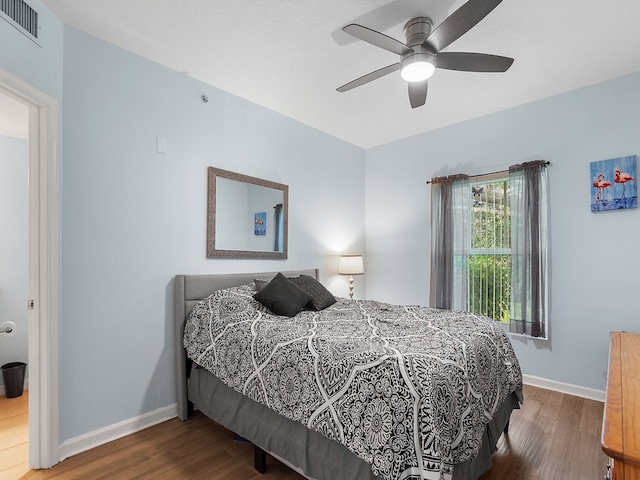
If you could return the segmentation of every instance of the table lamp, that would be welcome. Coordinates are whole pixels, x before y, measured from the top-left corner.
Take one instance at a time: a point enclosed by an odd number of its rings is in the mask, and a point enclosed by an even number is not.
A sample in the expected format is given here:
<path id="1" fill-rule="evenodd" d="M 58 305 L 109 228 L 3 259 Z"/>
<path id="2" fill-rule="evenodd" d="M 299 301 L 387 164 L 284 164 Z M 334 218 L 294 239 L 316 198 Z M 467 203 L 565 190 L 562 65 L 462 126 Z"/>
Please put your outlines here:
<path id="1" fill-rule="evenodd" d="M 354 280 L 353 275 L 360 275 L 364 274 L 363 259 L 362 255 L 341 255 L 339 261 L 339 266 L 338 273 L 341 275 L 349 275 L 349 288 L 350 298 L 353 299 L 353 290 Z"/>

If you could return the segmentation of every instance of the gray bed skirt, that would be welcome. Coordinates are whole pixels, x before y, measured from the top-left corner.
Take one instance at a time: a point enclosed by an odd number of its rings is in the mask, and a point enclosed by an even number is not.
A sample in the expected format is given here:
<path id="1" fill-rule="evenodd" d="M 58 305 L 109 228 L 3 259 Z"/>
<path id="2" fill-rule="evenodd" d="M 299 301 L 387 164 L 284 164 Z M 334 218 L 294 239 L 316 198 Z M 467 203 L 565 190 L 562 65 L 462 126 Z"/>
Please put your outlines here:
<path id="1" fill-rule="evenodd" d="M 296 422 L 286 418 L 242 395 L 226 385 L 205 369 L 193 368 L 188 383 L 188 399 L 205 415 L 231 431 L 250 440 L 264 450 L 296 466 L 298 471 L 309 478 L 320 479 L 361 480 L 381 480 L 372 474 L 369 464 L 354 455 L 342 445 Z M 487 425 L 479 455 L 472 461 L 455 465 L 453 480 L 475 480 L 491 467 L 491 456 L 496 450 L 497 441 L 508 423 L 512 410 L 518 408 L 522 397 L 520 392 L 513 392 L 501 406 L 493 420 Z"/>

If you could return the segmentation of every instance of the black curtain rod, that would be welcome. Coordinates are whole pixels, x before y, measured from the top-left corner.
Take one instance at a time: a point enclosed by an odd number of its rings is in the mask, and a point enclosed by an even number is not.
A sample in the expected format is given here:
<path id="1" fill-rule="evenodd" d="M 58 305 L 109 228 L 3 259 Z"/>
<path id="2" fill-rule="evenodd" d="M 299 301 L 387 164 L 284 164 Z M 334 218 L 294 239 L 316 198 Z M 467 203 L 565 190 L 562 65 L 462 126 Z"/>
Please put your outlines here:
<path id="1" fill-rule="evenodd" d="M 509 169 L 505 170 L 504 170 L 486 173 L 473 175 L 468 175 L 469 178 L 474 178 L 483 176 L 494 175 L 500 173 L 508 173 Z M 552 163 L 549 161 L 545 161 L 544 164 L 548 166 Z M 429 180 L 425 183 L 430 184 L 433 182 Z"/>

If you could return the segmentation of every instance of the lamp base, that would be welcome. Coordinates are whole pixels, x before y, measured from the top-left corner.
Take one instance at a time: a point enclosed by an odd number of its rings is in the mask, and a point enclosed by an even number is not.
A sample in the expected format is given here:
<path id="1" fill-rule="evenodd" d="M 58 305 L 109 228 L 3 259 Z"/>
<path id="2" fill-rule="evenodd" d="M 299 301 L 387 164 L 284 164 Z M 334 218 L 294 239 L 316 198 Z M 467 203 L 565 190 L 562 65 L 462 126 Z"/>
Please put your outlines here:
<path id="1" fill-rule="evenodd" d="M 352 275 L 350 275 L 349 280 L 349 289 L 350 299 L 353 299 L 353 297 L 354 291 L 353 293 L 354 285 L 354 279 Z"/>

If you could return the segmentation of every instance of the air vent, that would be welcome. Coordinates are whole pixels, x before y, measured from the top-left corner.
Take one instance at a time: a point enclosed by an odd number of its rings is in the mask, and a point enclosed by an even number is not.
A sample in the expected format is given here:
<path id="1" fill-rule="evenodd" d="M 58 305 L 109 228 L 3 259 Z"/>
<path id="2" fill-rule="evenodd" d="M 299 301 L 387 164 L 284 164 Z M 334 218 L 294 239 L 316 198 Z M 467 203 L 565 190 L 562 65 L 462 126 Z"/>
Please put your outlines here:
<path id="1" fill-rule="evenodd" d="M 38 38 L 38 13 L 26 3 L 22 0 L 0 0 L 0 10 L 5 15 L 0 15 L 26 35 L 34 40 Z"/>

